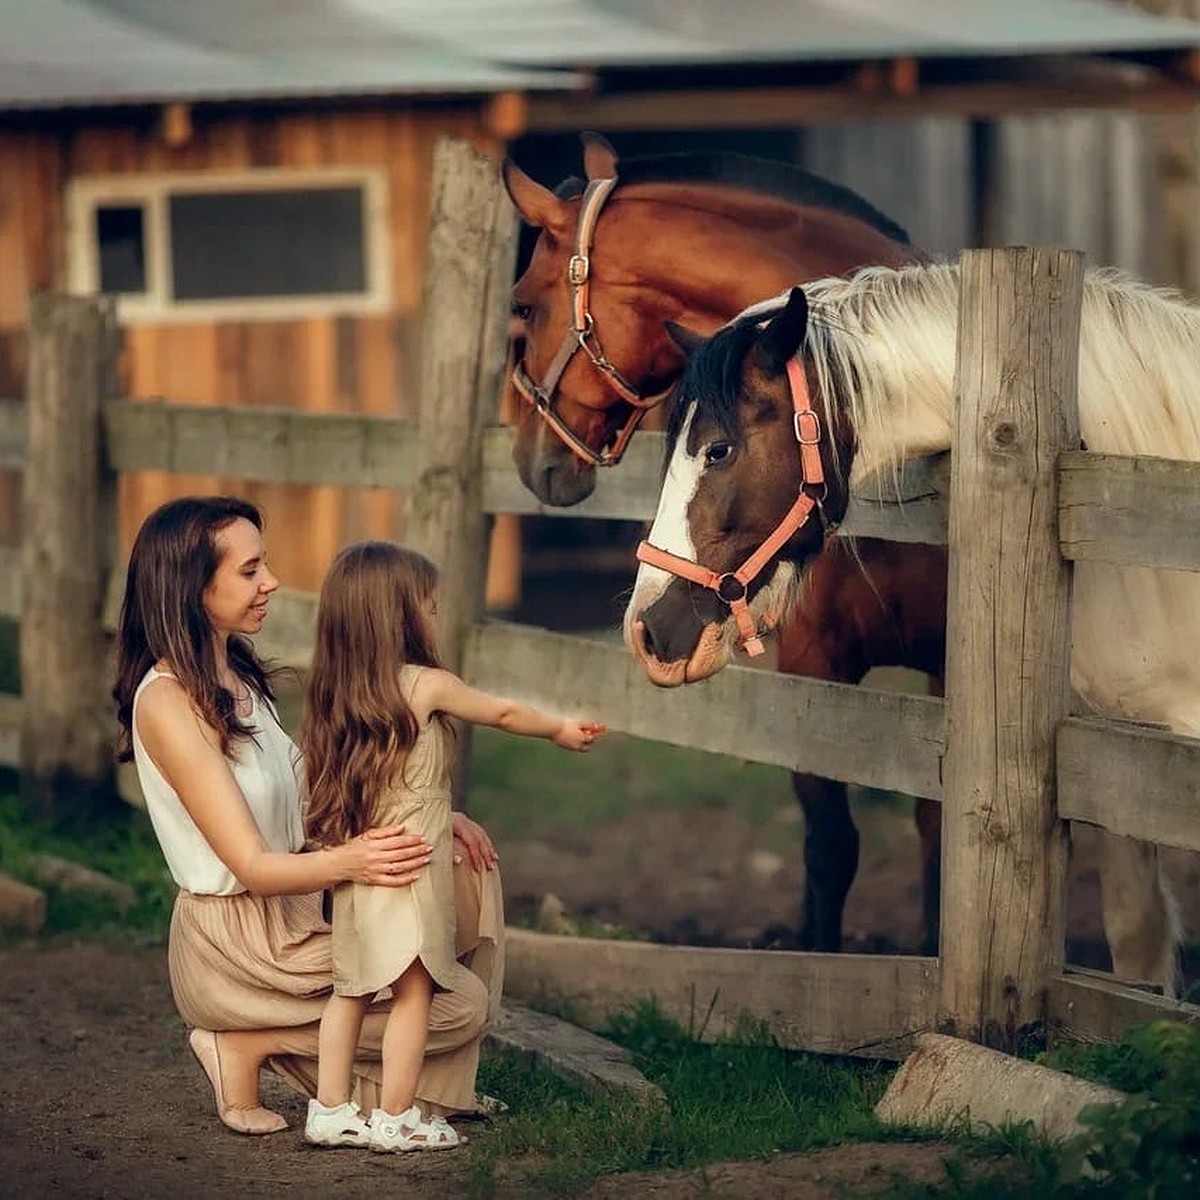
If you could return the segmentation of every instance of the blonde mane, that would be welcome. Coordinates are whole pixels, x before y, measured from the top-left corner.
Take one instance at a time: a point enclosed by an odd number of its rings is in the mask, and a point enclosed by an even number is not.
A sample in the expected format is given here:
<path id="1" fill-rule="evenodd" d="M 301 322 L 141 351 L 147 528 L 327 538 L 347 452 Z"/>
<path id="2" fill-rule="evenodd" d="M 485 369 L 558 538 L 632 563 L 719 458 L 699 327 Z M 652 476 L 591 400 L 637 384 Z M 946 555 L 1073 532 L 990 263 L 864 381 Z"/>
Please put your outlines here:
<path id="1" fill-rule="evenodd" d="M 821 391 L 845 408 L 856 433 L 856 451 L 850 474 L 853 485 L 897 471 L 904 460 L 950 449 L 958 312 L 959 269 L 953 264 L 899 269 L 868 268 L 847 279 L 829 279 L 805 286 L 811 309 L 804 352 L 812 361 Z M 1079 372 L 1079 409 L 1082 440 L 1093 451 L 1200 461 L 1200 310 L 1173 292 L 1151 286 L 1114 270 L 1097 270 L 1085 277 Z M 1077 691 L 1100 713 L 1165 722 L 1177 731 L 1200 736 L 1200 665 L 1190 649 L 1200 643 L 1200 574 L 1080 563 L 1075 570 L 1073 681 Z M 779 303 L 772 300 L 756 307 L 765 319 Z"/>

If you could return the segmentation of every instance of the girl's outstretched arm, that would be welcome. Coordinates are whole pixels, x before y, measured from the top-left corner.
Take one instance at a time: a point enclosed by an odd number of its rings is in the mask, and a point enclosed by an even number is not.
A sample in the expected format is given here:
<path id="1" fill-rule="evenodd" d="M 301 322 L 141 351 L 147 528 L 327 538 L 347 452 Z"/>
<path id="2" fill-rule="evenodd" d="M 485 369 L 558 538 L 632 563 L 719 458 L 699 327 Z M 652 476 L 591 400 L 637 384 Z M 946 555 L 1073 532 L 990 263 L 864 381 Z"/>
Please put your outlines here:
<path id="1" fill-rule="evenodd" d="M 498 697 L 471 687 L 448 670 L 423 670 L 414 689 L 414 704 L 421 720 L 439 711 L 468 723 L 492 727 L 520 735 L 545 738 L 566 749 L 585 751 L 608 729 L 601 723 L 585 719 L 554 716 L 514 700 Z"/>

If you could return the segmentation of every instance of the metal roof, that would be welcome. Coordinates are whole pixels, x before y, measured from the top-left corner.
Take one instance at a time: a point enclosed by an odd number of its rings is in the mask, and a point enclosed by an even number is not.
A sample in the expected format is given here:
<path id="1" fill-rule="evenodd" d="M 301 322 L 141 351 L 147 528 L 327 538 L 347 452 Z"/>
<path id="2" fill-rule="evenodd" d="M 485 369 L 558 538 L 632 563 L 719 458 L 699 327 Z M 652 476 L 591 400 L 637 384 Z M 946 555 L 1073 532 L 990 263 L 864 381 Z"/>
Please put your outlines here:
<path id="1" fill-rule="evenodd" d="M 1200 47 L 1200 23 L 1146 14 L 1111 0 L 221 0 L 0 0 L 0 108 L 66 107 L 175 100 L 218 100 L 384 94 L 487 93 L 508 90 L 570 90 L 582 80 L 581 70 L 626 67 L 798 63 L 900 56 L 967 57 L 1159 50 Z"/>

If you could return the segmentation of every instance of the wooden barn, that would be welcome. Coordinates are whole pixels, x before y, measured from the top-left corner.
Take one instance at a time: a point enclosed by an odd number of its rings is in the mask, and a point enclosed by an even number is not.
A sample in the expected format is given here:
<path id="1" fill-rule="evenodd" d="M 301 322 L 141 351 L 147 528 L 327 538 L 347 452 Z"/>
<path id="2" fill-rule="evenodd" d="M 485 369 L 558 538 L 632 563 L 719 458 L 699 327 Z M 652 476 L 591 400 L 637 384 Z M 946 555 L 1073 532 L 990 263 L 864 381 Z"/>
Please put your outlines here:
<path id="1" fill-rule="evenodd" d="M 588 127 L 606 131 L 622 153 L 715 146 L 792 159 L 859 189 L 935 250 L 1016 240 L 1079 244 L 1095 258 L 1170 279 L 1193 244 L 1194 203 L 1172 227 L 1163 215 L 1163 178 L 1195 199 L 1195 161 L 1161 164 L 1162 131 L 1140 113 L 1174 113 L 1191 128 L 1200 26 L 1088 0 L 1054 0 L 959 4 L 955 31 L 941 29 L 943 5 L 926 0 L 889 17 L 801 2 L 550 0 L 532 12 L 515 3 L 336 0 L 281 6 L 262 0 L 226 0 L 166 7 L 152 0 L 0 0 L 0 397 L 23 394 L 27 298 L 43 288 L 117 294 L 125 336 L 121 388 L 132 398 L 403 414 L 411 407 L 429 217 L 432 146 L 454 133 L 497 157 L 507 149 L 549 183 L 578 168 L 576 133 Z M 312 488 L 275 484 L 246 489 L 267 509 L 276 571 L 293 586 L 312 589 L 336 547 L 352 537 L 402 533 L 402 498 L 387 490 Z M 180 491 L 220 489 L 220 478 L 135 474 L 121 482 L 124 539 L 151 506 Z M 19 475 L 0 472 L 0 540 L 15 541 L 20 525 Z"/>

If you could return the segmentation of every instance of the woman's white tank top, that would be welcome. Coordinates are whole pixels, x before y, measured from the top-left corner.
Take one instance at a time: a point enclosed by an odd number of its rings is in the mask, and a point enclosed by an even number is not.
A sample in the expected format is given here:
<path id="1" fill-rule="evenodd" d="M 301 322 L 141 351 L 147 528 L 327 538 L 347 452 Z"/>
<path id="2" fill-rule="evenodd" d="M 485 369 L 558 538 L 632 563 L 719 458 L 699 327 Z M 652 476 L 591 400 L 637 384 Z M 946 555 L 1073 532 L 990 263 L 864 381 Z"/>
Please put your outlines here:
<path id="1" fill-rule="evenodd" d="M 247 722 L 255 731 L 254 739 L 236 742 L 228 764 L 269 849 L 281 852 L 298 851 L 303 844 L 300 798 L 300 756 L 296 746 L 280 725 L 268 702 L 251 691 L 253 709 Z M 151 667 L 139 685 L 133 700 L 132 741 L 135 763 L 150 820 L 176 885 L 192 893 L 226 895 L 247 891 L 214 852 L 174 791 L 147 753 L 137 732 L 137 710 L 144 688 L 157 677 L 170 674 Z"/>

